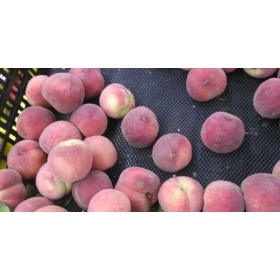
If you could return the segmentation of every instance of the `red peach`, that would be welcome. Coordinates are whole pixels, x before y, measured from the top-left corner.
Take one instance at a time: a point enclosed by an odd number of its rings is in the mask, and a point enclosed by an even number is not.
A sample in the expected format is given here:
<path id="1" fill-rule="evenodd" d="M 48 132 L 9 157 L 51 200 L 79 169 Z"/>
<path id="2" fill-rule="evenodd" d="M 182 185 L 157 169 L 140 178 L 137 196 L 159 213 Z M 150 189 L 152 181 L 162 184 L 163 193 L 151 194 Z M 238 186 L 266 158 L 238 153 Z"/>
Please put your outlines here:
<path id="1" fill-rule="evenodd" d="M 201 138 L 203 143 L 207 148 L 216 153 L 228 153 L 234 151 L 239 148 L 242 144 L 245 137 L 245 128 L 243 123 L 241 119 L 234 115 L 224 112 L 216 112 L 208 117 L 203 124 L 201 131 Z"/>
<path id="2" fill-rule="evenodd" d="M 41 134 L 46 127 L 57 120 L 55 116 L 50 110 L 40 106 L 31 106 L 26 108 L 25 108 L 18 117 L 16 125 L 18 135 L 24 139 L 28 139 L 38 141 Z"/>
<path id="3" fill-rule="evenodd" d="M 259 115 L 264 118 L 273 119 L 278 119 L 280 116 L 280 79 L 278 78 L 269 78 L 260 84 L 256 91 L 255 91 L 253 99 L 253 104 L 254 108 Z"/>
<path id="4" fill-rule="evenodd" d="M 189 72 L 187 76 L 186 85 L 187 91 L 192 98 L 198 101 L 204 102 L 215 98 L 222 94 L 225 90 L 227 85 L 227 76 L 222 68 L 192 68 Z"/>
<path id="5" fill-rule="evenodd" d="M 47 79 L 43 85 L 42 90 L 42 96 L 59 112 L 64 114 L 71 113 L 76 109 L 83 103 L 85 95 L 85 90 L 83 84 L 81 80 L 75 76 L 68 73 L 57 73 L 52 75 Z"/>
<path id="6" fill-rule="evenodd" d="M 152 205 L 156 202 L 158 198 L 158 194 L 160 187 L 160 180 L 158 176 L 153 172 L 147 169 L 139 167 L 130 167 L 122 171 L 116 184 L 115 189 L 125 193 L 128 197 L 131 203 L 131 208 L 133 212 L 145 212 L 149 210 Z"/>
<path id="7" fill-rule="evenodd" d="M 79 78 L 82 82 L 84 86 L 85 90 L 85 99 L 88 99 L 96 97 L 100 95 L 102 90 L 104 89 L 104 79 L 100 69 L 98 68 L 74 68 L 70 69 L 69 73 Z"/>
<path id="8" fill-rule="evenodd" d="M 16 171 L 12 169 L 3 169 L 1 170 L 0 171 L 0 202 L 1 202 L 5 203 L 8 207 L 12 209 L 14 208 L 20 203 L 24 200 L 27 192 L 26 191 L 25 185 L 23 183 L 21 175 Z"/>
<path id="9" fill-rule="evenodd" d="M 188 138 L 178 133 L 170 133 L 162 136 L 157 140 L 153 147 L 152 152 L 152 158 L 156 166 L 161 170 L 165 172 L 172 173 L 177 172 L 182 169 L 186 167 L 191 161 L 192 157 L 192 146 Z"/>
<path id="10" fill-rule="evenodd" d="M 20 173 L 23 179 L 35 179 L 36 175 L 41 167 L 47 160 L 47 156 L 41 148 L 40 149 L 39 143 L 33 140 L 21 140 L 13 146 L 8 154 L 7 159 L 7 164 L 10 169 L 13 169 Z"/>
<path id="11" fill-rule="evenodd" d="M 85 104 L 83 105 L 82 105 L 72 113 L 70 118 L 70 122 L 77 126 L 77 127 L 80 131 L 85 137 L 88 137 L 96 135 L 103 135 L 106 130 L 108 124 L 108 120 L 106 115 L 102 109 L 98 106 L 94 104 Z"/>
<path id="12" fill-rule="evenodd" d="M 159 124 L 156 116 L 152 110 L 147 107 L 143 106 L 138 106 L 127 113 L 123 119 L 121 125 L 121 130 L 122 134 L 125 139 L 132 147 L 137 148 L 146 148 L 153 144 L 155 141 L 159 131 Z"/>
<path id="13" fill-rule="evenodd" d="M 72 194 L 75 201 L 81 208 L 85 210 L 87 209 L 92 198 L 100 191 L 106 189 L 113 189 L 113 186 L 111 181 L 108 175 L 105 173 L 101 171 L 93 170 L 94 171 L 90 171 L 86 177 L 74 183 L 72 191 Z"/>
<path id="14" fill-rule="evenodd" d="M 245 201 L 245 207 L 247 212 L 280 212 L 280 178 L 274 175 L 265 173 L 258 173 L 249 176 L 242 181 L 241 185 L 241 189 L 243 190 Z"/>

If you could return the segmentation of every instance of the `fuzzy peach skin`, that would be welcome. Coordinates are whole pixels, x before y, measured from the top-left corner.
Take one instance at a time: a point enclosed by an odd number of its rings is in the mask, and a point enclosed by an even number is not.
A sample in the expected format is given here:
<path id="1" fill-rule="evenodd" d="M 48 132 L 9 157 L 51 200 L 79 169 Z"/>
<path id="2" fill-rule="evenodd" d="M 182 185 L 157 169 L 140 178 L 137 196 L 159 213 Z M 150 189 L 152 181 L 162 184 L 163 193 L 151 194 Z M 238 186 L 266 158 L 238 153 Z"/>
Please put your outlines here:
<path id="1" fill-rule="evenodd" d="M 106 189 L 113 189 L 113 186 L 111 181 L 108 175 L 101 171 L 93 170 L 89 172 L 89 173 L 86 177 L 81 180 L 74 183 L 72 191 L 72 194 L 75 201 L 82 209 L 87 210 L 87 209 L 92 198 L 94 196 L 100 191 Z"/>
<path id="2" fill-rule="evenodd" d="M 276 119 L 280 118 L 280 79 L 278 78 L 270 78 L 263 82 L 262 82 L 256 90 L 254 94 L 253 100 L 253 104 L 254 108 L 259 115 L 264 118 L 272 119 Z"/>
<path id="3" fill-rule="evenodd" d="M 68 121 L 60 120 L 58 120 L 47 126 L 43 131 L 40 136 L 39 141 L 40 146 L 45 153 L 49 154 L 53 147 L 60 143 L 60 142 L 72 139 L 78 139 L 82 141 L 83 137 L 79 129 L 73 124 Z"/>
<path id="4" fill-rule="evenodd" d="M 245 207 L 247 212 L 280 212 L 280 178 L 274 175 L 266 173 L 256 173 L 245 178 L 241 184 L 241 189 L 243 190 L 245 201 Z"/>
<path id="5" fill-rule="evenodd" d="M 128 197 L 131 203 L 131 210 L 134 212 L 144 212 L 149 211 L 150 207 L 158 200 L 158 193 L 161 185 L 159 177 L 153 172 L 147 169 L 140 167 L 129 167 L 122 171 L 116 184 L 115 189 L 125 193 Z"/>
<path id="6" fill-rule="evenodd" d="M 92 164 L 91 169 L 93 170 L 97 170 L 104 171 L 112 167 L 116 164 L 118 157 L 117 151 L 113 143 L 107 138 L 103 136 L 95 135 L 97 136 L 93 136 L 85 138 L 84 141 L 88 145 L 91 150 L 92 154 Z"/>
<path id="7" fill-rule="evenodd" d="M 280 160 L 278 161 L 277 161 L 273 167 L 272 174 L 277 176 L 280 177 Z"/>
<path id="8" fill-rule="evenodd" d="M 131 204 L 129 199 L 126 194 L 120 191 L 113 189 L 105 189 L 100 191 L 91 199 L 91 200 L 88 206 L 87 212 L 131 212 Z"/>
<path id="9" fill-rule="evenodd" d="M 75 76 L 68 73 L 57 73 L 50 76 L 45 82 L 42 87 L 42 95 L 58 112 L 66 114 L 71 113 L 79 107 L 83 103 L 85 96 L 85 90 L 83 84 L 81 80 Z"/>
<path id="10" fill-rule="evenodd" d="M 171 178 L 165 181 L 162 185 L 159 191 L 158 198 L 159 203 L 161 208 L 164 212 L 201 212 L 203 205 L 203 196 L 204 190 L 201 184 L 197 181 L 192 178 L 185 176 L 178 176 L 180 177 Z"/>
<path id="11" fill-rule="evenodd" d="M 34 211 L 35 212 L 69 212 L 66 209 L 60 206 L 54 205 L 49 205 L 42 207 Z"/>
<path id="12" fill-rule="evenodd" d="M 11 209 L 15 208 L 15 207 L 25 199 L 26 193 L 26 189 L 24 184 L 23 183 L 21 175 L 16 171 L 11 169 L 3 169 L 1 170 L 0 171 L 0 202 L 6 203 L 5 204 Z"/>
<path id="13" fill-rule="evenodd" d="M 92 154 L 90 148 L 83 140 L 72 139 L 61 142 L 52 149 L 48 156 L 48 162 L 53 173 L 59 180 L 68 183 L 73 183 L 86 177 L 89 172 L 91 168 L 92 162 Z"/>
<path id="14" fill-rule="evenodd" d="M 278 69 L 279 68 L 243 68 L 244 72 L 250 76 L 256 78 L 267 78 L 273 75 Z"/>
<path id="15" fill-rule="evenodd" d="M 51 168 L 49 163 L 47 162 L 40 168 L 36 176 L 36 185 L 37 189 L 42 196 L 51 200 L 57 200 L 62 198 L 66 196 L 71 193 L 73 185 L 72 183 L 66 183 L 58 179 L 54 174 Z"/>
<path id="16" fill-rule="evenodd" d="M 172 173 L 177 172 L 181 170 L 187 166 L 191 162 L 192 158 L 192 146 L 188 138 L 181 134 L 177 133 L 170 133 L 162 136 L 157 140 L 153 147 L 152 152 L 152 158 L 155 165 L 161 170 L 165 172 Z"/>
<path id="17" fill-rule="evenodd" d="M 236 70 L 238 69 L 236 68 L 221 68 L 223 69 L 225 73 L 231 73 L 235 71 Z"/>
<path id="18" fill-rule="evenodd" d="M 39 141 L 40 136 L 43 131 L 47 126 L 56 121 L 56 117 L 55 116 L 49 109 L 39 106 L 31 106 L 26 108 L 22 111 L 18 117 L 16 124 L 16 127 L 18 135 L 24 139 L 28 139 L 32 140 Z"/>
<path id="19" fill-rule="evenodd" d="M 47 154 L 40 148 L 39 143 L 33 140 L 21 140 L 13 146 L 8 154 L 7 159 L 7 164 L 10 169 L 13 169 L 20 173 L 23 179 L 35 179 L 37 173 L 41 167 L 47 160 Z"/>
<path id="20" fill-rule="evenodd" d="M 40 208 L 45 207 L 43 206 L 53 205 L 53 202 L 50 200 L 44 197 L 32 197 L 23 201 L 16 206 L 13 212 L 33 212 Z"/>
<path id="21" fill-rule="evenodd" d="M 102 90 L 104 89 L 104 79 L 100 69 L 98 68 L 73 68 L 71 69 L 70 69 L 69 73 L 79 78 L 82 82 L 84 86 L 85 90 L 85 98 L 86 100 L 92 98 L 94 98 L 100 95 Z"/>
<path id="22" fill-rule="evenodd" d="M 153 144 L 157 137 L 159 130 L 159 124 L 156 116 L 152 110 L 147 107 L 143 106 L 138 106 L 127 113 L 123 119 L 121 125 L 121 130 L 122 134 L 125 139 L 132 147 L 137 148 L 146 148 Z"/>
<path id="23" fill-rule="evenodd" d="M 106 115 L 104 111 L 97 105 L 93 104 L 85 104 L 83 105 L 82 105 L 71 114 L 70 118 L 70 122 L 77 126 L 77 127 L 83 135 L 84 137 L 88 137 L 96 135 L 103 135 L 106 130 L 108 124 L 108 120 Z"/>
<path id="24" fill-rule="evenodd" d="M 41 106 L 46 108 L 50 108 L 51 106 L 42 95 L 42 87 L 44 83 L 49 77 L 45 75 L 37 75 L 30 79 L 27 85 L 25 95 L 26 93 L 26 98 L 28 102 L 30 105 L 34 105 Z"/>
<path id="25" fill-rule="evenodd" d="M 205 102 L 215 98 L 222 94 L 225 90 L 227 85 L 227 76 L 222 68 L 192 68 L 189 72 L 187 76 L 186 83 L 186 88 L 188 93 L 190 97 L 197 101 Z"/>
<path id="26" fill-rule="evenodd" d="M 203 212 L 244 212 L 245 208 L 245 204 L 243 192 L 239 186 L 231 182 L 222 180 L 218 180 L 211 183 L 205 188 L 204 197 L 204 201 Z"/>
<path id="27" fill-rule="evenodd" d="M 242 144 L 244 140 L 245 136 L 245 127 L 242 120 L 238 117 L 234 115 L 224 112 L 216 112 L 208 117 L 203 124 L 201 130 L 201 138 L 203 143 L 207 148 L 216 153 L 227 153 L 232 152 L 238 149 Z"/>
<path id="28" fill-rule="evenodd" d="M 135 100 L 134 96 L 131 91 L 121 84 L 115 83 L 113 83 L 104 88 L 99 98 L 99 102 L 100 106 L 109 117 L 116 119 L 122 119 L 129 111 L 135 107 Z"/>

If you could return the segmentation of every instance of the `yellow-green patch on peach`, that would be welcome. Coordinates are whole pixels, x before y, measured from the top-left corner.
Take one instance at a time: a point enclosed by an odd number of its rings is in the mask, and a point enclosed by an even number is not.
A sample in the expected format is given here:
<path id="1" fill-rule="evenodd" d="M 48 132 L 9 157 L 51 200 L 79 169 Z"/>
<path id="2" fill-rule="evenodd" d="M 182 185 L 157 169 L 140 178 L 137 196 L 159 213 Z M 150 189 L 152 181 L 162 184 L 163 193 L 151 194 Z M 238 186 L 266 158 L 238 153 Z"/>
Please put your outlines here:
<path id="1" fill-rule="evenodd" d="M 48 161 L 53 172 L 56 177 L 60 180 L 67 183 L 73 183 L 86 177 L 89 172 L 91 168 L 92 162 L 92 154 L 87 144 L 81 140 L 74 139 L 61 142 L 52 149 L 48 157 Z"/>
<path id="2" fill-rule="evenodd" d="M 158 199 L 160 205 L 162 210 L 166 212 L 201 212 L 203 205 L 203 196 L 204 190 L 202 186 L 199 182 L 192 178 L 185 176 L 178 176 L 180 177 L 171 178 L 164 182 L 159 190 Z"/>

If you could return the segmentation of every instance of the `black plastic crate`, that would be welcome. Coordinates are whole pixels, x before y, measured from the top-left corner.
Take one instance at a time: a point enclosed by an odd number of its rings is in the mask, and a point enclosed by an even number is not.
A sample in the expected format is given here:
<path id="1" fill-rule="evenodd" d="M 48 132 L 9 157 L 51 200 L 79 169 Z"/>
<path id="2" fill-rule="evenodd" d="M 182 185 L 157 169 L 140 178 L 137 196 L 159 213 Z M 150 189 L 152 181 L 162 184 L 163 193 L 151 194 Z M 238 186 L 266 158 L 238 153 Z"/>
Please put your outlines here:
<path id="1" fill-rule="evenodd" d="M 153 110 L 157 116 L 160 126 L 159 137 L 167 133 L 178 132 L 189 138 L 193 147 L 193 157 L 191 163 L 184 169 L 174 174 L 170 174 L 160 171 L 154 164 L 151 157 L 152 146 L 145 149 L 135 149 L 128 145 L 122 136 L 120 128 L 121 120 L 114 120 L 109 118 L 109 123 L 105 134 L 114 144 L 118 152 L 118 160 L 115 166 L 106 171 L 114 185 L 121 172 L 126 168 L 132 166 L 139 166 L 149 169 L 157 174 L 163 182 L 173 176 L 178 176 L 182 175 L 189 176 L 197 180 L 205 187 L 214 180 L 227 180 L 239 184 L 249 175 L 259 172 L 266 172 L 271 173 L 274 164 L 280 159 L 279 144 L 280 135 L 279 120 L 269 120 L 260 117 L 253 108 L 253 96 L 256 89 L 265 79 L 258 79 L 248 76 L 241 68 L 227 75 L 228 85 L 226 92 L 221 96 L 208 102 L 198 102 L 190 98 L 186 90 L 186 82 L 187 72 L 180 69 L 164 68 L 117 68 L 111 69 L 105 67 L 102 71 L 105 81 L 105 85 L 112 83 L 121 83 L 131 90 L 135 97 L 137 106 L 141 105 L 146 106 Z M 11 147 L 20 139 L 17 135 L 15 128 L 16 119 L 18 115 L 27 104 L 24 94 L 28 80 L 34 75 L 41 74 L 49 75 L 59 72 L 68 72 L 69 69 L 54 68 L 50 69 L 0 69 L 0 96 L 1 132 L 0 136 L 1 142 L 0 150 L 1 168 L 5 168 L 5 164 L 7 153 Z M 245 125 L 246 133 L 244 142 L 238 150 L 228 154 L 216 154 L 207 149 L 202 143 L 200 136 L 200 130 L 203 123 L 208 116 L 217 111 L 224 111 L 236 115 L 242 119 Z M 73 200 L 68 207 L 68 211 L 82 211 Z M 62 119 L 67 119 L 67 115 L 61 115 L 57 116 Z M 86 102 L 98 103 L 98 98 Z"/>

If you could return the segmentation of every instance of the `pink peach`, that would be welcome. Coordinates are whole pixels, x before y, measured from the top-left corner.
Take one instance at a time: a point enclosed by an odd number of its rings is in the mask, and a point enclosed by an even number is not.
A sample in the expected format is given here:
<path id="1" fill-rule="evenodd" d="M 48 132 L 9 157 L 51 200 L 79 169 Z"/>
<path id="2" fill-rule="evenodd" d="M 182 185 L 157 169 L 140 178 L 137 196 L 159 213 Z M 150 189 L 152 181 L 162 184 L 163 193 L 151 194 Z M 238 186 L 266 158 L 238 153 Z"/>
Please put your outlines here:
<path id="1" fill-rule="evenodd" d="M 165 212 L 201 212 L 203 205 L 203 196 L 204 190 L 202 186 L 199 182 L 192 178 L 185 176 L 178 176 L 180 177 L 171 178 L 164 182 L 159 190 L 158 199 L 161 209 Z"/>
<path id="2" fill-rule="evenodd" d="M 12 209 L 14 208 L 20 203 L 24 200 L 27 192 L 24 184 L 23 183 L 21 175 L 16 171 L 12 169 L 4 169 L 0 170 L 0 202 L 1 202 L 5 203 L 8 207 Z"/>
<path id="3" fill-rule="evenodd" d="M 84 86 L 85 90 L 85 100 L 99 96 L 104 88 L 104 79 L 100 69 L 98 68 L 73 68 L 71 69 L 70 69 L 69 73 L 79 78 L 82 82 Z"/>
<path id="4" fill-rule="evenodd" d="M 89 204 L 87 212 L 131 212 L 131 204 L 129 198 L 123 192 L 113 189 L 104 189 L 100 191 L 95 195 L 94 195 Z"/>

